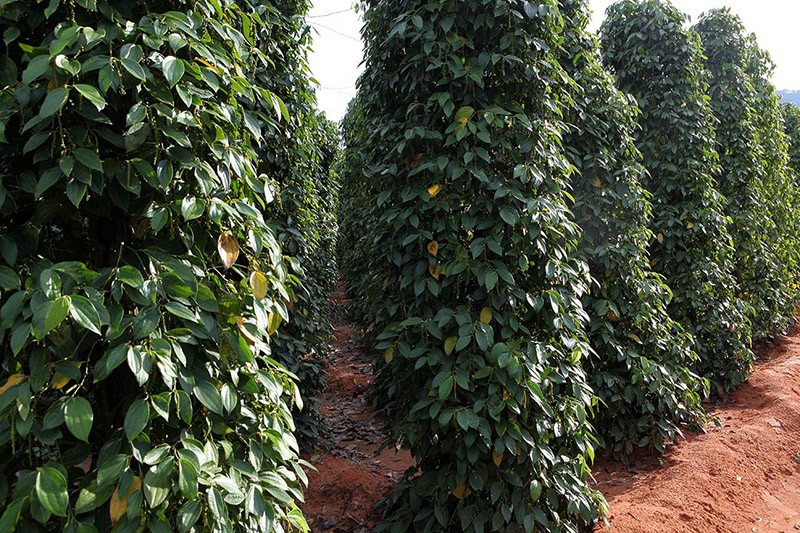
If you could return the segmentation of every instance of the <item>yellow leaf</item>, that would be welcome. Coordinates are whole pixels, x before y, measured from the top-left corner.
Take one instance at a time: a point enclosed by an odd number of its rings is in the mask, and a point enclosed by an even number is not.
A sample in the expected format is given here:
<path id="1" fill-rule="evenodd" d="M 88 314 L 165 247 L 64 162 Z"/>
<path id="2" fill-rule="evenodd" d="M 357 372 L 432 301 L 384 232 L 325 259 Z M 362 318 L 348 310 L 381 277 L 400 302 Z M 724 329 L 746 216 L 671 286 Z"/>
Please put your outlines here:
<path id="1" fill-rule="evenodd" d="M 245 326 L 243 317 L 237 316 L 235 319 L 239 330 L 242 334 L 249 345 L 254 345 L 258 340 Z"/>
<path id="2" fill-rule="evenodd" d="M 664 236 L 663 233 L 659 233 L 657 236 L 657 239 L 660 244 L 663 244 L 664 240 Z"/>
<path id="3" fill-rule="evenodd" d="M 432 276 L 436 279 L 438 280 L 440 276 L 441 270 L 441 265 L 438 263 L 434 265 L 429 265 L 429 271 Z"/>
<path id="4" fill-rule="evenodd" d="M 0 388 L 0 396 L 9 389 L 14 386 L 26 380 L 27 376 L 20 374 L 14 374 L 9 377 L 6 381 Z"/>
<path id="5" fill-rule="evenodd" d="M 628 334 L 627 337 L 631 339 L 640 344 L 642 344 L 642 340 L 641 339 L 638 335 L 634 334 Z"/>
<path id="6" fill-rule="evenodd" d="M 266 276 L 262 273 L 258 271 L 253 271 L 250 276 L 250 282 L 254 298 L 257 300 L 261 300 L 265 298 L 267 293 L 267 280 Z"/>
<path id="7" fill-rule="evenodd" d="M 503 454 L 498 454 L 495 452 L 493 452 L 493 461 L 496 466 L 499 467 L 502 462 L 503 458 Z"/>
<path id="8" fill-rule="evenodd" d="M 457 499 L 462 500 L 468 496 L 471 490 L 464 484 L 458 484 L 452 491 L 452 493 Z"/>
<path id="9" fill-rule="evenodd" d="M 435 184 L 428 189 L 428 193 L 431 198 L 435 197 L 441 192 L 442 188 L 443 188 L 441 184 Z"/>
<path id="10" fill-rule="evenodd" d="M 110 501 L 110 515 L 112 524 L 116 524 L 122 516 L 126 514 L 127 510 L 127 500 L 133 493 L 141 487 L 141 481 L 139 477 L 135 476 L 126 494 L 121 499 L 119 496 L 119 486 L 115 489 Z"/>
<path id="11" fill-rule="evenodd" d="M 431 255 L 435 257 L 439 254 L 438 253 L 439 246 L 437 241 L 432 241 L 427 245 L 427 249 L 430 254 Z"/>
<path id="12" fill-rule="evenodd" d="M 231 267 L 235 263 L 238 258 L 240 250 L 238 243 L 235 237 L 228 232 L 223 232 L 218 239 L 218 252 L 223 262 L 224 267 L 227 269 Z"/>
<path id="13" fill-rule="evenodd" d="M 394 347 L 390 347 L 385 350 L 384 357 L 385 362 L 388 364 L 393 360 L 395 349 Z"/>
<path id="14" fill-rule="evenodd" d="M 692 229 L 694 226 L 695 225 L 691 222 L 688 222 L 687 225 L 687 229 Z"/>
<path id="15" fill-rule="evenodd" d="M 483 323 L 488 324 L 491 322 L 493 315 L 492 309 L 488 307 L 484 307 L 481 312 L 480 317 L 480 321 Z"/>
<path id="16" fill-rule="evenodd" d="M 450 355 L 453 351 L 458 341 L 458 337 L 449 337 L 445 342 L 445 354 Z"/>
<path id="17" fill-rule="evenodd" d="M 268 335 L 272 335 L 276 333 L 282 321 L 282 317 L 278 313 L 269 313 L 268 318 Z"/>
<path id="18" fill-rule="evenodd" d="M 594 177 L 594 178 L 592 181 L 593 185 L 597 187 L 602 187 L 602 182 L 599 177 Z"/>
<path id="19" fill-rule="evenodd" d="M 64 387 L 71 379 L 57 372 L 53 377 L 50 384 L 52 388 L 56 389 L 60 389 Z"/>

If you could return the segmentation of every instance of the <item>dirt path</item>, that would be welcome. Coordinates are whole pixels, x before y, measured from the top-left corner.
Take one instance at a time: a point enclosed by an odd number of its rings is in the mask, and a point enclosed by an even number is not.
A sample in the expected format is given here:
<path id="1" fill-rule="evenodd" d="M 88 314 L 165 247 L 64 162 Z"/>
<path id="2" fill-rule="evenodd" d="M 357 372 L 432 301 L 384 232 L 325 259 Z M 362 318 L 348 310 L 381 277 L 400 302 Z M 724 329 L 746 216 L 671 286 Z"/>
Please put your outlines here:
<path id="1" fill-rule="evenodd" d="M 800 529 L 800 332 L 795 333 L 767 352 L 748 383 L 733 394 L 714 413 L 723 427 L 710 426 L 707 434 L 694 436 L 674 447 L 660 460 L 650 460 L 632 470 L 621 469 L 618 465 L 607 465 L 597 472 L 598 488 L 605 493 L 611 506 L 611 531 L 638 533 L 740 533 L 773 531 L 794 532 Z"/>
<path id="2" fill-rule="evenodd" d="M 382 437 L 383 423 L 374 417 L 367 391 L 372 375 L 372 366 L 364 348 L 358 344 L 358 335 L 346 321 L 344 308 L 348 303 L 341 286 L 333 298 L 333 303 L 339 308 L 335 314 L 341 319 L 335 320 L 333 356 L 330 364 L 326 367 L 328 386 L 322 397 L 320 411 L 330 433 L 311 460 L 319 472 L 309 472 L 309 486 L 306 491 L 306 503 L 302 508 L 314 533 L 333 533 L 346 532 L 363 533 L 372 532 L 379 517 L 374 510 L 379 499 L 389 493 L 407 468 L 414 464 L 408 452 L 385 450 L 378 454 Z"/>

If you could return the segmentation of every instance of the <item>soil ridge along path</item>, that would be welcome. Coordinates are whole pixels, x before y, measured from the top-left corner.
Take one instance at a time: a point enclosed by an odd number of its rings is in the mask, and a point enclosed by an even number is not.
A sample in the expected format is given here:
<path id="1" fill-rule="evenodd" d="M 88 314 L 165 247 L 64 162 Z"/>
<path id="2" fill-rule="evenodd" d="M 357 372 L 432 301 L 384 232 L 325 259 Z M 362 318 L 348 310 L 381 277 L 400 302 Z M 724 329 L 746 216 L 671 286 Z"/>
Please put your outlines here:
<path id="1" fill-rule="evenodd" d="M 309 471 L 309 485 L 305 494 L 306 503 L 301 506 L 314 533 L 371 533 L 380 517 L 375 508 L 379 500 L 390 493 L 407 468 L 413 466 L 413 460 L 408 452 L 385 449 L 378 454 L 383 437 L 384 422 L 375 417 L 368 394 L 368 388 L 373 376 L 371 360 L 367 349 L 359 344 L 359 332 L 347 321 L 347 298 L 344 286 L 340 281 L 332 298 L 334 310 L 333 356 L 326 368 L 328 386 L 321 396 L 320 413 L 329 433 L 321 442 L 319 448 L 310 458 L 318 472 Z"/>
<path id="2" fill-rule="evenodd" d="M 597 488 L 605 493 L 611 508 L 610 531 L 617 533 L 705 533 L 794 532 L 800 530 L 800 331 L 796 330 L 792 336 L 781 340 L 774 346 L 761 352 L 761 360 L 749 381 L 728 397 L 723 404 L 708 414 L 716 416 L 720 427 L 710 423 L 707 434 L 693 435 L 671 447 L 664 457 L 644 460 L 634 468 L 625 469 L 619 465 L 596 465 Z M 608 531 L 605 527 L 597 527 L 597 532 Z"/>

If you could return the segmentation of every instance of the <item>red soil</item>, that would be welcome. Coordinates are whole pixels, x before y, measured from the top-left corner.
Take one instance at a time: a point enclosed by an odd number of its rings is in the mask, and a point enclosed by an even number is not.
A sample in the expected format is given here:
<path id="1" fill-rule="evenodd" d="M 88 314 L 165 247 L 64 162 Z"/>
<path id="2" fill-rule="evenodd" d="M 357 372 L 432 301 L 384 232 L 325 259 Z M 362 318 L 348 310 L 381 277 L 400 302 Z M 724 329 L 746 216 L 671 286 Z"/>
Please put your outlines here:
<path id="1" fill-rule="evenodd" d="M 785 532 L 800 530 L 800 367 L 800 336 L 797 332 L 766 353 L 748 383 L 735 392 L 714 413 L 721 427 L 711 424 L 706 434 L 693 436 L 673 447 L 660 459 L 645 460 L 636 468 L 626 470 L 618 465 L 596 465 L 597 488 L 605 493 L 611 508 L 610 531 L 614 533 L 732 533 L 778 531 Z M 606 531 L 606 527 L 598 527 L 597 532 Z"/>
<path id="2" fill-rule="evenodd" d="M 306 502 L 302 507 L 307 520 L 314 532 L 334 533 L 345 532 L 367 533 L 373 531 L 381 516 L 374 510 L 380 498 L 389 494 L 406 469 L 414 465 L 413 460 L 408 452 L 385 449 L 379 453 L 384 423 L 374 417 L 367 391 L 372 375 L 372 367 L 364 348 L 357 343 L 357 334 L 350 325 L 338 324 L 334 332 L 333 355 L 331 363 L 326 367 L 328 384 L 319 409 L 330 432 L 319 450 L 310 459 L 319 472 L 309 472 L 309 486 L 306 491 Z M 347 303 L 341 290 L 333 296 L 334 304 L 343 305 Z"/>
<path id="3" fill-rule="evenodd" d="M 611 533 L 741 533 L 774 531 L 791 532 L 800 530 L 800 335 L 796 333 L 770 349 L 762 350 L 763 358 L 749 381 L 712 412 L 718 423 L 709 425 L 706 434 L 694 435 L 670 448 L 663 457 L 640 459 L 634 467 L 599 461 L 595 468 L 596 486 L 607 496 L 611 509 L 608 519 Z M 369 360 L 350 326 L 341 323 L 335 328 L 334 357 L 327 369 L 329 385 L 320 407 L 331 434 L 311 459 L 319 472 L 309 472 L 310 481 L 303 510 L 314 532 L 371 532 L 380 518 L 374 509 L 379 499 L 388 493 L 414 461 L 406 451 L 385 450 L 379 454 L 383 423 L 373 416 L 366 390 L 373 375 Z M 346 304 L 342 291 L 333 296 L 336 303 Z M 607 526 L 598 526 L 596 533 L 608 531 Z"/>

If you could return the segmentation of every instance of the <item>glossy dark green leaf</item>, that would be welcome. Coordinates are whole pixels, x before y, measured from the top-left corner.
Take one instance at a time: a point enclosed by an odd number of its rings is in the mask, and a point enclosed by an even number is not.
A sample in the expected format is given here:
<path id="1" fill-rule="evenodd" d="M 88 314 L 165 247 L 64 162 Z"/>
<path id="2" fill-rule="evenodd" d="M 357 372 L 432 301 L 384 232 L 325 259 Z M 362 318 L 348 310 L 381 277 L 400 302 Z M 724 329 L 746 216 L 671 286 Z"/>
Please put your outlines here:
<path id="1" fill-rule="evenodd" d="M 102 111 L 107 105 L 105 99 L 96 88 L 90 85 L 82 84 L 76 84 L 75 89 L 95 106 L 98 111 Z"/>
<path id="2" fill-rule="evenodd" d="M 183 61 L 172 56 L 166 56 L 162 63 L 162 68 L 164 75 L 168 82 L 170 87 L 174 87 L 181 79 L 184 75 L 185 69 Z"/>
<path id="3" fill-rule="evenodd" d="M 74 295 L 72 298 L 70 313 L 77 323 L 86 329 L 100 335 L 102 324 L 98 311 L 88 299 L 82 296 Z"/>
<path id="4" fill-rule="evenodd" d="M 129 440 L 133 440 L 142 432 L 149 422 L 150 412 L 149 404 L 145 400 L 139 399 L 134 401 L 128 409 L 125 416 L 124 425 L 125 433 Z"/>
<path id="5" fill-rule="evenodd" d="M 59 112 L 66 101 L 68 97 L 68 90 L 62 87 L 58 87 L 49 92 L 45 98 L 39 111 L 39 116 L 43 118 L 49 117 Z"/>
<path id="6" fill-rule="evenodd" d="M 36 474 L 35 489 L 36 498 L 43 508 L 54 515 L 59 516 L 66 517 L 69 500 L 67 490 L 67 481 L 63 474 L 55 468 L 45 466 L 39 469 Z"/>
<path id="7" fill-rule="evenodd" d="M 65 403 L 64 419 L 67 427 L 74 436 L 83 441 L 88 442 L 88 438 L 93 424 L 94 416 L 91 404 L 85 398 L 79 397 L 73 397 L 68 399 Z"/>
<path id="8" fill-rule="evenodd" d="M 43 333 L 47 334 L 61 324 L 68 315 L 71 307 L 71 296 L 62 296 L 51 302 L 45 316 Z"/>

